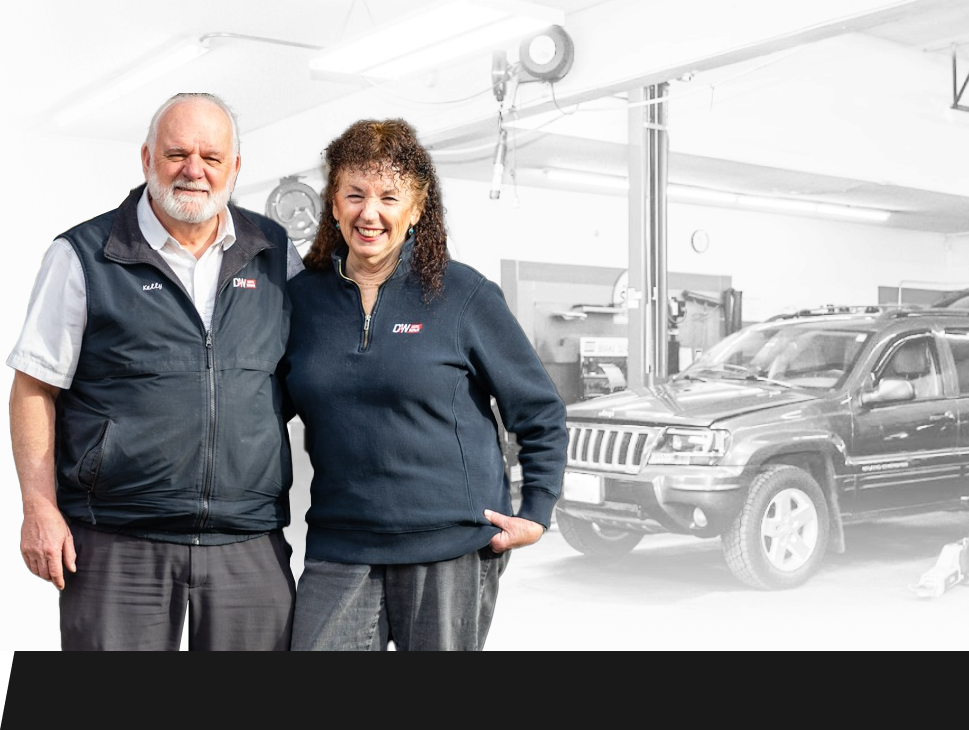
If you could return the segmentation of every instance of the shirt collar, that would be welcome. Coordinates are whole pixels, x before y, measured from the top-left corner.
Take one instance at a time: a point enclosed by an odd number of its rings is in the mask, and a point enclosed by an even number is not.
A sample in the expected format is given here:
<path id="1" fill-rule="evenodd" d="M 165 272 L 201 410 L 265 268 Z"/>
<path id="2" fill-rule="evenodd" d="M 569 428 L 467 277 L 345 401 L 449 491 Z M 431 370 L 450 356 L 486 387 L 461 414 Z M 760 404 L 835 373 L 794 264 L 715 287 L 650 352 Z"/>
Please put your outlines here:
<path id="1" fill-rule="evenodd" d="M 140 229 L 150 247 L 157 251 L 161 250 L 169 239 L 174 240 L 161 223 L 155 214 L 150 204 L 147 185 L 137 205 L 137 216 Z M 219 225 L 215 245 L 222 245 L 223 250 L 228 250 L 234 243 L 236 239 L 234 222 L 227 206 L 219 216 Z"/>

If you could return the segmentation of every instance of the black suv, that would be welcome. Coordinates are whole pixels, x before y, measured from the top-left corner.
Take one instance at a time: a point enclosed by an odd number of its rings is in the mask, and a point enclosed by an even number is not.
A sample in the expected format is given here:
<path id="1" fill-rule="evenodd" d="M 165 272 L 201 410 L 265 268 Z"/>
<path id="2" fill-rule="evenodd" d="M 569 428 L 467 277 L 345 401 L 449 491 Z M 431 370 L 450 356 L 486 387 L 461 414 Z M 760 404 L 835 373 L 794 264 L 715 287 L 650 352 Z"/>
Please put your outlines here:
<path id="1" fill-rule="evenodd" d="M 651 388 L 607 395 L 568 406 L 569 462 L 555 520 L 570 546 L 588 555 L 613 555 L 632 551 L 646 534 L 662 532 L 721 538 L 727 565 L 741 582 L 763 590 L 799 586 L 818 570 L 826 551 L 844 552 L 844 524 L 891 514 L 938 511 L 966 507 L 969 491 L 969 311 L 935 308 L 841 307 L 780 317 L 747 327 L 722 340 L 682 372 Z"/>

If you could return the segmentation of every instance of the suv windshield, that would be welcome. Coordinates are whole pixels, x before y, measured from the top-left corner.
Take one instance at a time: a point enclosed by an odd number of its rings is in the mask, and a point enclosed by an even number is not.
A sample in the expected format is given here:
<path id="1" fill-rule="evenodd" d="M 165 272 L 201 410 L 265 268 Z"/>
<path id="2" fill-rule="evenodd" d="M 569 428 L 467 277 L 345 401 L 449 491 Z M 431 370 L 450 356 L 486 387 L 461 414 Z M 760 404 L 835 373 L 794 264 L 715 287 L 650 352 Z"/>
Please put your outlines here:
<path id="1" fill-rule="evenodd" d="M 758 380 L 769 381 L 793 387 L 828 389 L 838 387 L 847 377 L 858 355 L 870 336 L 869 332 L 834 326 L 830 323 L 812 323 L 800 322 L 748 328 L 726 338 L 705 353 L 676 377 L 708 379 L 712 378 Z"/>

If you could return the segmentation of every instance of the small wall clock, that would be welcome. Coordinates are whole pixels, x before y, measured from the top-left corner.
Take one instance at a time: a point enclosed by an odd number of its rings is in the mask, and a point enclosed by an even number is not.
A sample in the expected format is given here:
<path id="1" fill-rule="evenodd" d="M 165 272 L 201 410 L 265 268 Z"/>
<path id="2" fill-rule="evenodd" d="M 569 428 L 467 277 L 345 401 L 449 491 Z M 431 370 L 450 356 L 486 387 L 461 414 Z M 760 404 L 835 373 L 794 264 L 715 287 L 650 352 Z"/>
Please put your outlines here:
<path id="1" fill-rule="evenodd" d="M 709 247 L 710 241 L 709 234 L 704 230 L 701 229 L 694 231 L 690 239 L 693 250 L 698 253 L 704 253 Z"/>

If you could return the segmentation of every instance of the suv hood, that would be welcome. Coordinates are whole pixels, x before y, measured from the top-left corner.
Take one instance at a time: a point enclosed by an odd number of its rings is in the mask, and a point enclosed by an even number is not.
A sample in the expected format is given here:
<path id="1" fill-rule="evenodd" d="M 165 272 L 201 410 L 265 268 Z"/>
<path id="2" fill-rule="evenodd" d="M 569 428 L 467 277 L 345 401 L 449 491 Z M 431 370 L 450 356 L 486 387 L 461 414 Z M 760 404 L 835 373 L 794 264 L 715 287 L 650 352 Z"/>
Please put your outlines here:
<path id="1" fill-rule="evenodd" d="M 706 427 L 726 418 L 764 409 L 816 400 L 816 396 L 807 393 L 765 383 L 725 380 L 698 381 L 681 379 L 668 381 L 652 387 L 625 391 L 580 402 L 568 406 L 568 418 L 601 421 L 605 419 L 654 425 L 678 425 Z"/>

